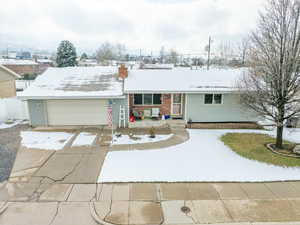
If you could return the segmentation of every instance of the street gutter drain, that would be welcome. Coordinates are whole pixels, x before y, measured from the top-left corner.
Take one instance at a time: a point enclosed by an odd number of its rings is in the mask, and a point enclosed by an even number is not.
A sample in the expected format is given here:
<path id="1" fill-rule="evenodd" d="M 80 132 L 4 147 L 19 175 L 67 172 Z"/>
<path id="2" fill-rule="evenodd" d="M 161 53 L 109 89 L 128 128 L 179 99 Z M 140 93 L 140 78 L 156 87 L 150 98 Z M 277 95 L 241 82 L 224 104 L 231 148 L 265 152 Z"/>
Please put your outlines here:
<path id="1" fill-rule="evenodd" d="M 181 207 L 181 211 L 186 214 L 190 212 L 192 210 L 188 207 L 186 206 L 182 206 L 184 207 Z"/>

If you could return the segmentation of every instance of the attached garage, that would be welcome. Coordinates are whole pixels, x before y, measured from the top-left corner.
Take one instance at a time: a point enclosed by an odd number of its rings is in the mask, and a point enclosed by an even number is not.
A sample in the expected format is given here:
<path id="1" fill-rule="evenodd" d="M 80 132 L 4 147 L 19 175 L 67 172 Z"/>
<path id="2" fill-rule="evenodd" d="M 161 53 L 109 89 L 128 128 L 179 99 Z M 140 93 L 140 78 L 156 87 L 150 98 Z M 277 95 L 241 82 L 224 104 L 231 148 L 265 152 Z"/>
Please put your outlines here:
<path id="1" fill-rule="evenodd" d="M 83 100 L 47 100 L 47 104 L 48 124 L 49 126 L 70 125 L 107 125 L 107 104 L 108 104 L 107 100 L 89 100 L 85 99 Z"/>
<path id="2" fill-rule="evenodd" d="M 18 98 L 27 101 L 30 121 L 30 125 L 35 127 L 40 126 L 103 126 L 108 125 L 108 104 L 112 107 L 111 121 L 116 128 L 118 126 L 120 109 L 121 106 L 126 109 L 126 123 L 128 120 L 128 102 L 126 96 L 123 92 L 123 79 L 118 67 L 105 66 L 105 67 L 96 66 L 94 67 L 65 67 L 61 68 L 51 67 L 46 70 L 43 74 L 39 75 L 33 83 L 28 88 L 18 95 Z"/>

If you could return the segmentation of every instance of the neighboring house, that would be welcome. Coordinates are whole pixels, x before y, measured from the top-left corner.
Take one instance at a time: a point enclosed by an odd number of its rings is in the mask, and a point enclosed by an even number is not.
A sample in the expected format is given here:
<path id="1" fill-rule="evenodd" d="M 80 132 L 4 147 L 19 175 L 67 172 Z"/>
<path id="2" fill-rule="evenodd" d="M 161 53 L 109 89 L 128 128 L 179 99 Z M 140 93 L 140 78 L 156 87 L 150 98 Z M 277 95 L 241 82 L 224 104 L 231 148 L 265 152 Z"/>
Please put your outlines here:
<path id="1" fill-rule="evenodd" d="M 82 59 L 84 60 L 80 60 L 78 63 L 79 66 L 97 66 L 98 65 L 97 60 L 93 59 Z"/>
<path id="2" fill-rule="evenodd" d="M 73 125 L 108 125 L 108 105 L 112 103 L 114 123 L 117 123 L 117 113 L 119 108 L 119 104 L 124 102 L 125 97 L 122 90 L 123 86 L 122 82 L 118 78 L 118 67 L 68 67 L 66 68 L 50 68 L 36 79 L 31 86 L 18 95 L 20 99 L 26 100 L 28 105 L 30 121 L 31 126 L 50 126 Z"/>
<path id="3" fill-rule="evenodd" d="M 7 68 L 4 66 L 0 65 L 0 99 L 14 97 L 16 96 L 16 90 L 15 79 L 18 79 L 20 76 L 11 70 Z"/>
<path id="4" fill-rule="evenodd" d="M 170 70 L 174 68 L 174 65 L 172 64 L 147 64 L 141 63 L 140 65 L 140 69 L 159 69 L 157 70 L 162 69 L 170 69 Z"/>
<path id="5" fill-rule="evenodd" d="M 8 68 L 18 74 L 22 77 L 27 74 L 30 75 L 34 75 L 39 74 L 39 64 L 31 60 L 10 59 L 9 59 L 0 59 L 0 65 L 2 65 Z"/>
<path id="6" fill-rule="evenodd" d="M 209 70 L 171 69 L 145 69 L 147 70 L 137 69 L 127 71 L 125 67 L 121 66 L 118 72 L 117 67 L 89 67 L 49 68 L 44 74 L 40 75 L 30 87 L 20 94 L 20 98 L 28 102 L 31 124 L 35 126 L 85 125 L 108 125 L 108 105 L 112 104 L 112 116 L 114 125 L 117 126 L 120 118 L 120 106 L 125 109 L 125 121 L 128 126 L 130 117 L 146 119 L 156 115 L 157 121 L 162 118 L 180 119 L 186 123 L 191 122 L 255 122 L 259 119 L 256 114 L 245 108 L 240 103 L 240 97 L 234 86 L 237 79 L 242 73 L 242 69 L 213 69 Z"/>

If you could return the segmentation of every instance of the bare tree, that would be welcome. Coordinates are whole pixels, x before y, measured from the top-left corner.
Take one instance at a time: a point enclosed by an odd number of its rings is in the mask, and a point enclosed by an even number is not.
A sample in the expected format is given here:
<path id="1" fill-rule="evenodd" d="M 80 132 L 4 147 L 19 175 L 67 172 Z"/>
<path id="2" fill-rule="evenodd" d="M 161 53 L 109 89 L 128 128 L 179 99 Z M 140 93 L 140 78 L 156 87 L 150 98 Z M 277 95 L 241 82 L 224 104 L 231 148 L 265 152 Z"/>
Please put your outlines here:
<path id="1" fill-rule="evenodd" d="M 105 42 L 97 49 L 96 54 L 96 58 L 99 64 L 100 63 L 106 65 L 111 63 L 112 60 L 124 60 L 126 53 L 126 46 L 123 44 L 118 43 L 116 44 L 112 44 L 108 42 Z"/>
<path id="2" fill-rule="evenodd" d="M 123 60 L 125 59 L 126 51 L 126 46 L 124 44 L 118 43 L 115 45 L 116 56 L 118 60 Z"/>
<path id="3" fill-rule="evenodd" d="M 266 117 L 274 121 L 277 127 L 276 148 L 282 148 L 282 142 L 283 128 L 285 121 L 300 112 L 300 97 L 299 99 L 300 83 L 299 63 L 300 61 L 300 33 L 299 16 L 300 8 L 299 3 L 295 0 L 268 0 L 264 13 L 261 13 L 257 29 L 251 33 L 250 42 L 251 46 L 250 51 L 250 67 L 249 72 L 245 73 L 239 84 L 241 92 L 241 99 L 243 103 L 261 115 Z"/>
<path id="4" fill-rule="evenodd" d="M 163 45 L 160 50 L 160 54 L 159 52 L 160 56 L 160 63 L 164 63 L 165 57 L 165 49 Z"/>
<path id="5" fill-rule="evenodd" d="M 220 56 L 222 60 L 224 65 L 227 64 L 230 59 L 234 54 L 234 49 L 232 43 L 229 41 L 223 41 L 219 44 L 218 49 L 220 53 Z"/>
<path id="6" fill-rule="evenodd" d="M 179 55 L 177 51 L 174 49 L 170 49 L 169 54 L 167 58 L 166 62 L 169 63 L 176 65 L 178 63 L 178 59 Z"/>
<path id="7" fill-rule="evenodd" d="M 102 44 L 101 45 L 97 50 L 96 53 L 96 58 L 98 62 L 98 63 L 105 64 L 110 64 L 110 61 L 114 59 L 115 57 L 114 46 L 108 42 L 106 42 Z"/>
<path id="8" fill-rule="evenodd" d="M 250 41 L 248 37 L 244 37 L 238 44 L 237 49 L 239 55 L 241 59 L 241 63 L 244 67 L 245 66 L 248 53 L 249 53 L 250 45 L 249 47 Z"/>

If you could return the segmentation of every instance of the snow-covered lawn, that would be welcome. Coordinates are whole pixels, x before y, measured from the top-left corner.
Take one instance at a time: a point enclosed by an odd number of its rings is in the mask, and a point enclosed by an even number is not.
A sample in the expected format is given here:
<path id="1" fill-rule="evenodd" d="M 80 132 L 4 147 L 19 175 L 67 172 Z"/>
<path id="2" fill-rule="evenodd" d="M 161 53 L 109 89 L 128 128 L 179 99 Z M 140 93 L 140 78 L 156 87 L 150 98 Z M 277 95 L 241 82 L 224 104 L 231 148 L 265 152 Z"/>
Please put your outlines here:
<path id="1" fill-rule="evenodd" d="M 276 131 L 252 130 L 189 130 L 190 138 L 187 142 L 174 146 L 162 149 L 143 151 L 125 151 L 109 152 L 106 158 L 97 182 L 141 182 L 162 181 L 169 182 L 202 181 L 247 181 L 251 182 L 260 181 L 300 180 L 300 167 L 294 168 L 285 168 L 247 159 L 240 156 L 234 152 L 219 139 L 224 134 L 229 132 L 260 133 L 274 135 Z M 290 130 L 286 129 L 284 135 L 285 139 L 294 142 L 300 142 L 300 129 L 296 129 Z"/>
<path id="2" fill-rule="evenodd" d="M 116 137 L 118 136 L 114 135 L 113 144 L 114 145 L 133 144 L 149 143 L 156 142 L 166 140 L 172 137 L 173 135 L 174 134 L 169 134 L 167 135 L 156 135 L 155 138 L 150 138 L 149 135 L 134 135 L 134 139 L 131 138 L 127 135 L 123 135 L 120 137 Z"/>
<path id="3" fill-rule="evenodd" d="M 37 149 L 46 150 L 61 150 L 65 145 L 72 137 L 75 134 L 63 132 L 43 132 L 27 131 L 23 131 L 22 133 L 21 131 L 22 143 L 21 141 L 22 146 L 26 147 L 27 148 Z"/>
<path id="4" fill-rule="evenodd" d="M 73 147 L 84 146 L 88 146 L 92 145 L 96 137 L 96 135 L 91 133 L 85 132 L 81 132 L 76 138 L 72 144 Z"/>

